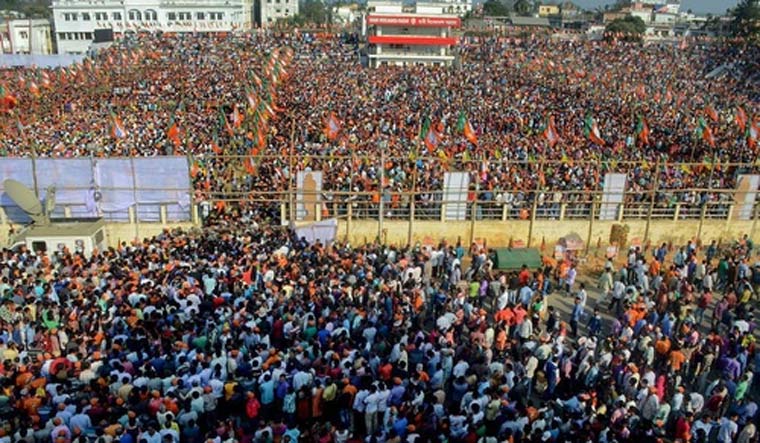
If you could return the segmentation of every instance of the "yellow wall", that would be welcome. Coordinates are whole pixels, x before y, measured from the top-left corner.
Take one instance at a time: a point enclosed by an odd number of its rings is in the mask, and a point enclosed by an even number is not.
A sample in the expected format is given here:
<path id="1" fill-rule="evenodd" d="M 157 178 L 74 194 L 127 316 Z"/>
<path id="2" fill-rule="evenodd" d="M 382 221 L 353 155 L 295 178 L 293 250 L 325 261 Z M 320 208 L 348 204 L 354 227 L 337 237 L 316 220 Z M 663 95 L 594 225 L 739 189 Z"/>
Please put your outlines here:
<path id="1" fill-rule="evenodd" d="M 487 240 L 488 246 L 508 246 L 510 240 L 527 242 L 530 228 L 530 220 L 510 220 L 506 221 L 475 221 L 473 237 L 476 241 Z M 412 242 L 437 242 L 444 239 L 450 242 L 456 242 L 460 238 L 464 245 L 470 242 L 471 221 L 450 221 L 445 223 L 434 221 L 415 221 L 412 227 Z M 548 246 L 556 244 L 560 237 L 576 232 L 585 242 L 588 237 L 589 222 L 581 220 L 534 220 L 531 245 L 538 247 L 544 240 Z M 699 228 L 699 220 L 652 220 L 650 227 L 649 236 L 654 243 L 670 241 L 678 244 L 696 238 Z M 749 234 L 755 242 L 759 240 L 752 221 L 704 220 L 701 237 L 704 242 L 721 239 L 726 241 L 738 238 L 744 234 Z M 378 221 L 352 220 L 348 239 L 353 245 L 374 240 L 378 233 Z M 409 228 L 408 221 L 392 220 L 385 220 L 383 224 L 384 237 L 388 243 L 401 245 L 407 243 Z M 595 248 L 598 243 L 605 247 L 609 244 L 610 228 L 618 222 L 604 221 L 593 221 L 590 246 Z M 633 220 L 622 223 L 629 227 L 628 241 L 643 240 L 646 228 L 646 220 Z M 346 220 L 340 220 L 338 233 L 339 239 L 345 239 L 347 232 Z"/>
<path id="2" fill-rule="evenodd" d="M 443 240 L 453 243 L 460 239 L 464 245 L 469 243 L 473 226 L 470 221 L 415 221 L 412 226 L 412 243 L 436 243 Z M 530 220 L 489 221 L 475 221 L 473 237 L 478 242 L 486 241 L 489 246 L 509 246 L 510 240 L 528 242 Z M 582 220 L 535 220 L 531 237 L 531 246 L 540 246 L 543 240 L 550 248 L 559 238 L 574 232 L 587 241 L 590 222 Z M 670 241 L 679 244 L 696 238 L 699 228 L 699 220 L 678 221 L 668 220 L 652 220 L 650 227 L 650 239 L 656 243 Z M 760 242 L 754 221 L 705 220 L 702 227 L 702 242 L 721 239 L 727 241 L 738 238 L 744 234 L 749 234 L 756 243 Z M 127 223 L 106 224 L 109 246 L 115 246 L 121 241 L 131 242 L 139 232 L 140 239 L 157 235 L 165 228 L 178 228 L 189 229 L 194 226 L 190 223 L 177 223 L 164 226 L 159 223 L 142 223 L 138 226 Z M 378 234 L 378 222 L 370 220 L 351 220 L 350 225 L 351 233 L 346 233 L 349 226 L 347 220 L 339 220 L 338 239 L 346 239 L 354 245 L 374 241 Z M 384 240 L 391 244 L 406 245 L 409 233 L 409 222 L 400 220 L 383 220 Z M 593 222 L 590 245 L 593 249 L 598 243 L 604 247 L 609 244 L 610 229 L 615 222 L 598 220 Z M 629 227 L 629 244 L 637 239 L 643 240 L 647 222 L 643 220 L 630 220 L 623 223 Z M 9 225 L 0 225 L 0 245 L 6 244 Z"/>
<path id="3" fill-rule="evenodd" d="M 557 15 L 561 12 L 560 11 L 559 7 L 556 5 L 540 5 L 539 8 L 539 15 L 540 17 L 544 17 L 553 15 Z"/>

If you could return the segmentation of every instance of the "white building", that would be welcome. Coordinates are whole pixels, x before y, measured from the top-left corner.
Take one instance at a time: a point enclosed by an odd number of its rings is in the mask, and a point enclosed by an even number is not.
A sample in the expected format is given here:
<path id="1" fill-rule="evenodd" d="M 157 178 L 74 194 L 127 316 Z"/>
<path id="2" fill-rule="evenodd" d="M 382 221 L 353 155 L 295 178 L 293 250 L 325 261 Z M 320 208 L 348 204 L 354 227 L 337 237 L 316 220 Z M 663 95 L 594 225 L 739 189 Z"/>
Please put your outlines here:
<path id="1" fill-rule="evenodd" d="M 260 0 L 260 7 L 261 27 L 267 27 L 271 26 L 280 19 L 286 19 L 297 15 L 299 10 L 299 0 Z"/>
<path id="2" fill-rule="evenodd" d="M 417 3 L 414 8 L 404 6 L 399 2 L 369 2 L 368 7 L 369 13 L 364 17 L 363 30 L 367 38 L 369 63 L 370 67 L 378 67 L 386 65 L 407 66 L 422 64 L 442 65 L 449 66 L 455 60 L 454 49 L 460 42 L 456 32 L 462 25 L 460 17 L 455 14 L 447 14 L 448 6 L 442 3 Z"/>
<path id="3" fill-rule="evenodd" d="M 0 23 L 0 45 L 3 54 L 23 54 L 46 55 L 54 53 L 50 21 L 46 19 L 12 19 L 7 21 Z"/>
<path id="4" fill-rule="evenodd" d="M 253 8 L 253 0 L 52 0 L 52 6 L 55 35 L 59 53 L 85 53 L 92 46 L 95 30 L 112 30 L 115 37 L 132 32 L 150 32 L 161 31 L 170 33 L 193 32 L 227 32 L 252 28 Z"/>

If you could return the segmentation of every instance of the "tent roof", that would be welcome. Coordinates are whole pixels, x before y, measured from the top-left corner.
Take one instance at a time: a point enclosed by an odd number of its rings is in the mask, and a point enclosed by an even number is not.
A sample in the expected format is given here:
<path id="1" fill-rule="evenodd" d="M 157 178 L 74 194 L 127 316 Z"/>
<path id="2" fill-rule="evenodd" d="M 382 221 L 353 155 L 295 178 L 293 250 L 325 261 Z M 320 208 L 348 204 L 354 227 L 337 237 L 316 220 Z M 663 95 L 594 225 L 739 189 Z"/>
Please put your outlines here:
<path id="1" fill-rule="evenodd" d="M 533 269 L 541 267 L 543 263 L 538 249 L 534 248 L 499 248 L 495 250 L 495 255 L 494 266 L 500 270 L 509 270 L 520 269 L 522 265 L 526 265 L 530 268 Z"/>

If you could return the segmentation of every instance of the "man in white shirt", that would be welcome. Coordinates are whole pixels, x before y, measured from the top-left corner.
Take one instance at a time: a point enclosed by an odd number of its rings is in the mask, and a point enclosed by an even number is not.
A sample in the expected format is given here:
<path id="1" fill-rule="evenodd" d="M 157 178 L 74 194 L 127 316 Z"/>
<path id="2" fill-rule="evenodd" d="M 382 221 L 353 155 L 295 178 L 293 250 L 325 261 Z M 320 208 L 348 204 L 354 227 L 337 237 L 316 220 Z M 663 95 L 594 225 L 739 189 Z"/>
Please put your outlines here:
<path id="1" fill-rule="evenodd" d="M 718 443 L 732 443 L 734 438 L 738 431 L 738 426 L 736 422 L 738 415 L 733 412 L 729 418 L 724 417 L 720 420 L 720 424 L 717 439 Z"/>
<path id="2" fill-rule="evenodd" d="M 365 410 L 365 417 L 366 435 L 373 435 L 377 429 L 377 416 L 379 395 L 376 386 L 372 385 L 370 389 L 370 392 L 364 400 Z"/>

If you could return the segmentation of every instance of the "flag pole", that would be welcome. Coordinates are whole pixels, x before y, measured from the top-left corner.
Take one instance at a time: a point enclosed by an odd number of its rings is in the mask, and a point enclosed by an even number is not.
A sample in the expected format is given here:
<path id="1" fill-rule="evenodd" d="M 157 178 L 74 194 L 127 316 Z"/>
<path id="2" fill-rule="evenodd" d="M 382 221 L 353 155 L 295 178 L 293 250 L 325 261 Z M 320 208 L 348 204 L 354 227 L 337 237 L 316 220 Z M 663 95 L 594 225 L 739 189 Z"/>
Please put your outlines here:
<path id="1" fill-rule="evenodd" d="M 288 177 L 289 189 L 288 195 L 289 201 L 289 223 L 294 223 L 296 218 L 295 203 L 295 197 L 294 193 L 297 186 L 297 181 L 295 174 L 294 158 L 295 130 L 295 119 L 292 111 L 290 115 L 291 121 L 291 128 L 289 154 L 289 179 Z"/>

